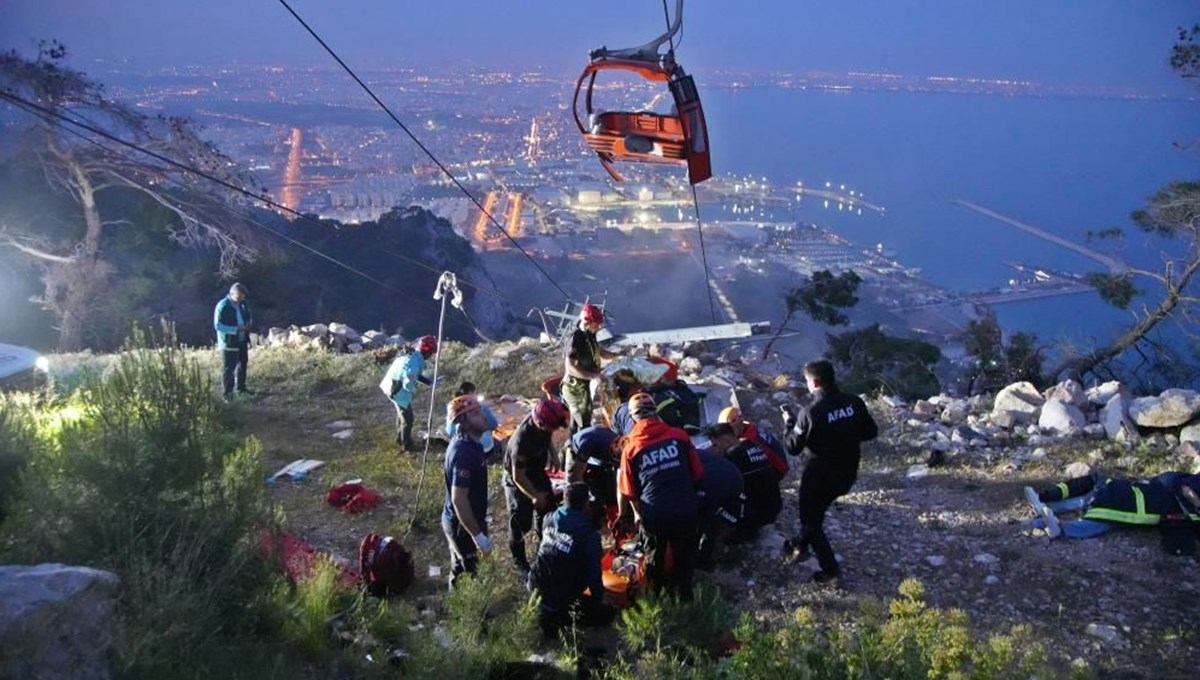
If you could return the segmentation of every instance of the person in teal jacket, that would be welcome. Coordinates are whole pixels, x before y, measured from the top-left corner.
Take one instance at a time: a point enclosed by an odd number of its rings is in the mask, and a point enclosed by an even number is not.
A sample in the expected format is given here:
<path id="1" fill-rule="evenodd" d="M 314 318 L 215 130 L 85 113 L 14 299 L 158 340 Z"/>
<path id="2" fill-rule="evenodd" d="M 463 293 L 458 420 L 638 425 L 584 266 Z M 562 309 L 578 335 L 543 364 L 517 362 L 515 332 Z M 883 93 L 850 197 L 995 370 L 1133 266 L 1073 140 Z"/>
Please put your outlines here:
<path id="1" fill-rule="evenodd" d="M 247 289 L 242 283 L 233 283 L 227 295 L 219 301 L 214 310 L 214 328 L 217 338 L 217 345 L 223 356 L 223 396 L 226 401 L 230 399 L 235 389 L 242 394 L 251 393 L 246 384 L 248 352 L 250 341 L 249 330 L 253 322 L 253 316 L 246 300 L 248 293 Z"/>
<path id="2" fill-rule="evenodd" d="M 412 431 L 414 420 L 412 401 L 417 384 L 432 385 L 432 381 L 422 374 L 426 360 L 437 352 L 437 339 L 427 335 L 419 338 L 409 352 L 399 354 L 389 368 L 380 384 L 380 389 L 391 399 L 397 410 L 396 442 L 406 451 L 414 451 L 416 447 L 412 439 Z"/>
<path id="3" fill-rule="evenodd" d="M 485 456 L 489 456 L 495 446 L 493 431 L 498 425 L 498 420 L 494 413 L 483 400 L 478 400 L 488 424 L 488 428 L 481 436 L 480 440 Z M 463 381 L 454 396 L 475 396 L 477 388 L 471 381 Z M 452 437 L 457 433 L 458 425 L 451 417 L 451 405 L 448 401 L 445 430 L 446 434 Z"/>

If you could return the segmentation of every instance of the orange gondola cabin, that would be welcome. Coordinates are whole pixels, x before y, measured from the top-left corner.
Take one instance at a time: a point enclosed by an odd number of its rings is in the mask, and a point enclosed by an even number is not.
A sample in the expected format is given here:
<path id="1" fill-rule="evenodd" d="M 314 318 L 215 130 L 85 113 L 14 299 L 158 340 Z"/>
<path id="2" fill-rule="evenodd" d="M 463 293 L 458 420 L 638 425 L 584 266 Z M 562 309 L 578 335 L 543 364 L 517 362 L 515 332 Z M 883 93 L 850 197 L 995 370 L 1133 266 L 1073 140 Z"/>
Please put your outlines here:
<path id="1" fill-rule="evenodd" d="M 693 185 L 710 178 L 712 174 L 706 124 L 698 92 L 693 79 L 675 61 L 673 48 L 660 55 L 657 50 L 678 32 L 681 25 L 682 0 L 677 0 L 675 21 L 663 35 L 641 47 L 619 50 L 599 49 L 589 52 L 590 61 L 577 81 L 573 109 L 576 123 L 588 147 L 596 152 L 607 172 L 618 182 L 623 179 L 613 166 L 616 161 L 679 165 L 687 168 L 689 181 Z M 671 114 L 662 114 L 648 111 L 630 112 L 600 111 L 593 104 L 593 93 L 598 73 L 607 70 L 632 72 L 648 80 L 666 83 L 674 102 Z M 581 111 L 580 100 L 586 88 Z"/>

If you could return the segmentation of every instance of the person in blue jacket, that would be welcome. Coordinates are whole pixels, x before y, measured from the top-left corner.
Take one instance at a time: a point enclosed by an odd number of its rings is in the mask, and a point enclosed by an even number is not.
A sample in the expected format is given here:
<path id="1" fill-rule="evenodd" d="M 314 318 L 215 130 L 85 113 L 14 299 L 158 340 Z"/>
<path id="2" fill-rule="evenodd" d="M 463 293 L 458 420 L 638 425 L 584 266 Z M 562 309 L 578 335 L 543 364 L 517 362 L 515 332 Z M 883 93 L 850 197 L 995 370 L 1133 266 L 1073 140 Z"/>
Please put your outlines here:
<path id="1" fill-rule="evenodd" d="M 586 484 L 577 482 L 569 485 L 565 493 L 565 503 L 546 519 L 539 548 L 529 578 L 530 587 L 540 595 L 538 624 L 548 639 L 556 639 L 559 629 L 570 623 L 570 610 L 579 604 L 585 623 L 602 623 L 604 618 L 611 619 L 610 609 L 603 603 L 604 588 L 601 573 L 602 548 L 600 535 L 588 513 L 589 491 Z"/>
<path id="2" fill-rule="evenodd" d="M 396 441 L 404 451 L 414 451 L 416 447 L 412 439 L 412 431 L 414 420 L 412 401 L 417 384 L 432 385 L 432 380 L 422 374 L 427 359 L 437 352 L 437 338 L 427 335 L 418 338 L 410 352 L 399 354 L 392 363 L 380 384 L 380 388 L 392 401 L 397 410 Z"/>
<path id="3" fill-rule="evenodd" d="M 248 293 L 247 289 L 242 283 L 234 283 L 230 288 L 228 294 L 218 302 L 214 310 L 214 328 L 217 338 L 217 345 L 223 356 L 223 397 L 226 401 L 230 400 L 235 389 L 240 394 L 251 394 L 246 384 L 250 327 L 253 323 L 253 316 L 246 300 Z"/>
<path id="4" fill-rule="evenodd" d="M 453 397 L 468 396 L 477 398 L 488 424 L 488 428 L 481 437 L 480 442 L 486 456 L 490 456 L 495 446 L 493 431 L 498 427 L 498 420 L 494 413 L 482 398 L 476 395 L 477 389 L 474 383 L 467 381 L 463 381 Z M 448 402 L 445 428 L 446 434 L 452 437 L 456 433 L 458 428 L 457 423 L 452 420 L 450 410 L 450 405 Z"/>

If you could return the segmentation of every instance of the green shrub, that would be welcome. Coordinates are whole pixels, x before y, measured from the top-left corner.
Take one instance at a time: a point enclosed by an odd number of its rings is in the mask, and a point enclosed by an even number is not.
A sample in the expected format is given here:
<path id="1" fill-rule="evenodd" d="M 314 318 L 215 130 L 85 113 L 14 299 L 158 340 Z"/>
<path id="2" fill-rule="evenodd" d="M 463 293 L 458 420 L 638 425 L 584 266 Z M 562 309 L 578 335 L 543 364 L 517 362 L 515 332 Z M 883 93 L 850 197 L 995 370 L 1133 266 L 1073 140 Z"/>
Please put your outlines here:
<path id="1" fill-rule="evenodd" d="M 523 659 L 534 646 L 538 636 L 536 624 L 536 607 L 510 570 L 497 559 L 488 558 L 480 561 L 478 572 L 471 577 L 460 578 L 455 588 L 446 598 L 447 618 L 447 629 L 455 645 L 462 649 L 484 649 L 491 663 Z"/>
<path id="2" fill-rule="evenodd" d="M 122 579 L 115 652 L 118 673 L 128 677 L 177 677 L 203 674 L 207 658 L 221 657 L 217 642 L 233 634 L 240 622 L 243 605 L 265 581 L 266 571 L 256 552 L 256 537 L 270 518 L 263 490 L 259 444 L 254 440 L 237 441 L 222 429 L 208 374 L 176 348 L 136 348 L 122 353 L 103 374 L 91 373 L 71 399 L 38 419 L 35 445 L 12 512 L 3 528 L 8 557 L 26 561 L 59 561 L 114 570 Z"/>
<path id="3" fill-rule="evenodd" d="M 34 455 L 34 449 L 40 445 L 36 437 L 33 423 L 36 416 L 36 410 L 33 406 L 31 396 L 23 394 L 0 394 L 0 522 L 3 521 L 18 489 L 21 473 L 26 464 Z"/>

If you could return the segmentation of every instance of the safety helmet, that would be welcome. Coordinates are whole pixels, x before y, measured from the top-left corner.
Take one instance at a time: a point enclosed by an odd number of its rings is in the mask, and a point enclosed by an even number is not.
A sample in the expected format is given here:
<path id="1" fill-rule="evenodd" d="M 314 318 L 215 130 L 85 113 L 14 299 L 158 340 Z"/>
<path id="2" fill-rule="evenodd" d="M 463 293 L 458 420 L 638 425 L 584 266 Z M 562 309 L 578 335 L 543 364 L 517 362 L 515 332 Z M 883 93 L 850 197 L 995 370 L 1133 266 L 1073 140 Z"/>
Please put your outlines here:
<path id="1" fill-rule="evenodd" d="M 556 400 L 542 399 L 537 402 L 533 408 L 531 414 L 535 425 L 546 431 L 553 431 L 566 425 L 570 417 L 567 407 L 562 403 Z"/>
<path id="2" fill-rule="evenodd" d="M 425 335 L 417 339 L 416 344 L 416 350 L 425 354 L 433 354 L 437 352 L 438 346 L 437 339 L 430 335 Z"/>
<path id="3" fill-rule="evenodd" d="M 638 420 L 647 416 L 652 416 L 657 414 L 657 408 L 652 396 L 645 392 L 640 392 L 631 396 L 628 402 L 628 409 L 631 416 L 636 420 Z"/>
<path id="4" fill-rule="evenodd" d="M 589 325 L 598 324 L 603 324 L 604 320 L 604 315 L 601 308 L 591 303 L 584 303 L 581 313 L 581 319 L 584 323 Z"/>
<path id="5" fill-rule="evenodd" d="M 718 423 L 733 423 L 740 422 L 742 418 L 742 414 L 739 408 L 735 406 L 728 406 L 719 413 L 718 419 Z"/>
<path id="6" fill-rule="evenodd" d="M 451 423 L 459 422 L 462 417 L 474 411 L 479 410 L 481 406 L 477 398 L 472 395 L 464 395 L 453 398 L 448 404 L 448 408 L 449 418 Z"/>

